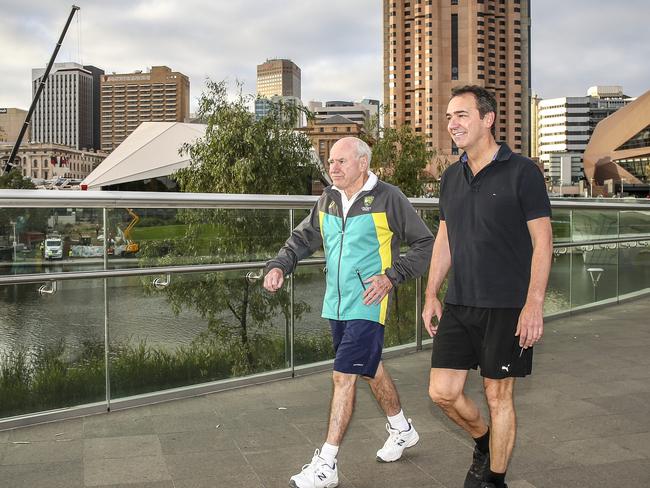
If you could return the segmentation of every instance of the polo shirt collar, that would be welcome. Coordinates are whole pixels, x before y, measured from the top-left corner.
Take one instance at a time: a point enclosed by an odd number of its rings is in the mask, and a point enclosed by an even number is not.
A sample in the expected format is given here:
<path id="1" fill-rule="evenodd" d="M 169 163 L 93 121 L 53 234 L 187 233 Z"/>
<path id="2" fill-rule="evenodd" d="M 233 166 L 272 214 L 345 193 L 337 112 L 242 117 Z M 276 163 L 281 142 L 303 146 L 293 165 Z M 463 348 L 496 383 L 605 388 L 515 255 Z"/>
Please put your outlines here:
<path id="1" fill-rule="evenodd" d="M 510 159 L 512 152 L 511 148 L 504 142 L 499 144 L 499 148 L 493 160 L 494 161 L 506 161 Z M 468 157 L 466 152 L 462 152 L 464 153 L 460 157 L 460 161 L 464 166 L 468 165 Z"/>

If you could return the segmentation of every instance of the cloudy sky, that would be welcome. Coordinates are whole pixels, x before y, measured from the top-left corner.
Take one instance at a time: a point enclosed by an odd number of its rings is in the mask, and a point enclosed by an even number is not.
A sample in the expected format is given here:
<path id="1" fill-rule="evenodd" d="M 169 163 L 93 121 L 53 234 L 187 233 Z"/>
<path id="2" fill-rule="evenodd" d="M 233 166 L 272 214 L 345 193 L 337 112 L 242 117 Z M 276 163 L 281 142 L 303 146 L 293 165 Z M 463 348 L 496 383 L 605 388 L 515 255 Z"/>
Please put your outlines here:
<path id="1" fill-rule="evenodd" d="M 77 0 L 81 10 L 73 22 L 57 59 L 92 64 L 110 72 L 124 73 L 157 65 L 166 65 L 190 76 L 193 111 L 206 78 L 243 81 L 245 92 L 254 92 L 256 65 L 268 58 L 279 57 L 290 58 L 302 68 L 302 100 L 382 98 L 382 0 Z M 632 97 L 650 89 L 650 43 L 647 36 L 650 3 L 646 0 L 532 0 L 532 89 L 543 97 L 580 96 L 593 84 L 619 84 Z M 31 98 L 30 81 L 32 68 L 46 65 L 70 10 L 71 0 L 0 0 L 3 21 L 0 36 L 0 107 L 28 108 Z"/>

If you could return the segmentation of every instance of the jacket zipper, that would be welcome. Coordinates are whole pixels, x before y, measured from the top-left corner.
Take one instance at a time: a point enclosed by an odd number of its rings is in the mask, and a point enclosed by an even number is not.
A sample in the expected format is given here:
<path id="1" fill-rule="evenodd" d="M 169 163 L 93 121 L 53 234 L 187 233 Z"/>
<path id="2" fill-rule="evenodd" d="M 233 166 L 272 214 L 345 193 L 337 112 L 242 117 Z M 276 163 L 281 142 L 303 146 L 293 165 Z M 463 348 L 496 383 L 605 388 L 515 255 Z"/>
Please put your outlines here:
<path id="1" fill-rule="evenodd" d="M 356 273 L 358 277 L 362 287 L 364 291 L 366 290 L 366 286 L 361 276 L 359 268 L 358 270 L 357 268 Z"/>
<path id="2" fill-rule="evenodd" d="M 346 220 L 344 216 L 342 223 L 340 247 L 338 263 L 337 276 L 338 305 L 337 308 L 337 320 L 340 320 L 341 294 L 340 284 L 341 262 L 343 247 L 343 243 L 345 232 L 345 224 Z"/>
<path id="3" fill-rule="evenodd" d="M 345 234 L 346 217 L 343 213 L 341 208 L 342 225 L 340 246 L 338 263 L 337 274 L 337 287 L 338 297 L 337 316 L 337 320 L 340 320 L 341 294 L 340 284 L 341 262 L 343 247 L 343 242 Z M 371 191 L 367 191 L 359 195 L 352 204 L 348 210 L 348 214 L 351 211 L 353 206 L 362 198 Z M 359 278 L 362 278 L 357 270 L 357 274 L 359 274 Z M 361 280 L 364 287 L 365 287 L 362 280 Z"/>

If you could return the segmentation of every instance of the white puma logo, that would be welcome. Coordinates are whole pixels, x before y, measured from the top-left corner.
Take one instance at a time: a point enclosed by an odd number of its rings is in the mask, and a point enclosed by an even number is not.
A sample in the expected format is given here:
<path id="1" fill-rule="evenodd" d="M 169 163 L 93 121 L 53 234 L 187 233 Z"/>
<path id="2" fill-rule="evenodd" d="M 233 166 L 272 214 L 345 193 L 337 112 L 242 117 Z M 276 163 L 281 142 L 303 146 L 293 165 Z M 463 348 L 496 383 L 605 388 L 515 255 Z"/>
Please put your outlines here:
<path id="1" fill-rule="evenodd" d="M 500 368 L 507 373 L 509 373 L 509 370 L 510 364 L 503 366 Z"/>

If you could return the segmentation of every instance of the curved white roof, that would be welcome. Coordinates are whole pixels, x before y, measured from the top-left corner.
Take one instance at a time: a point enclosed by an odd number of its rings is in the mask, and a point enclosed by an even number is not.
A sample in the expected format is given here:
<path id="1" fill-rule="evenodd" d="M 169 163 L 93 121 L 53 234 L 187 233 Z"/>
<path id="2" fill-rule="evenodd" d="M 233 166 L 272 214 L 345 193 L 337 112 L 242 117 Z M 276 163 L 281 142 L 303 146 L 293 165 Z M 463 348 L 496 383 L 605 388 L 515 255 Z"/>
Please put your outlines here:
<path id="1" fill-rule="evenodd" d="M 190 160 L 187 155 L 179 156 L 179 149 L 182 144 L 193 141 L 205 135 L 206 125 L 175 122 L 144 122 L 132 133 L 94 170 L 83 180 L 82 185 L 87 185 L 89 189 L 99 189 L 104 186 L 170 175 L 177 170 L 189 165 Z"/>

